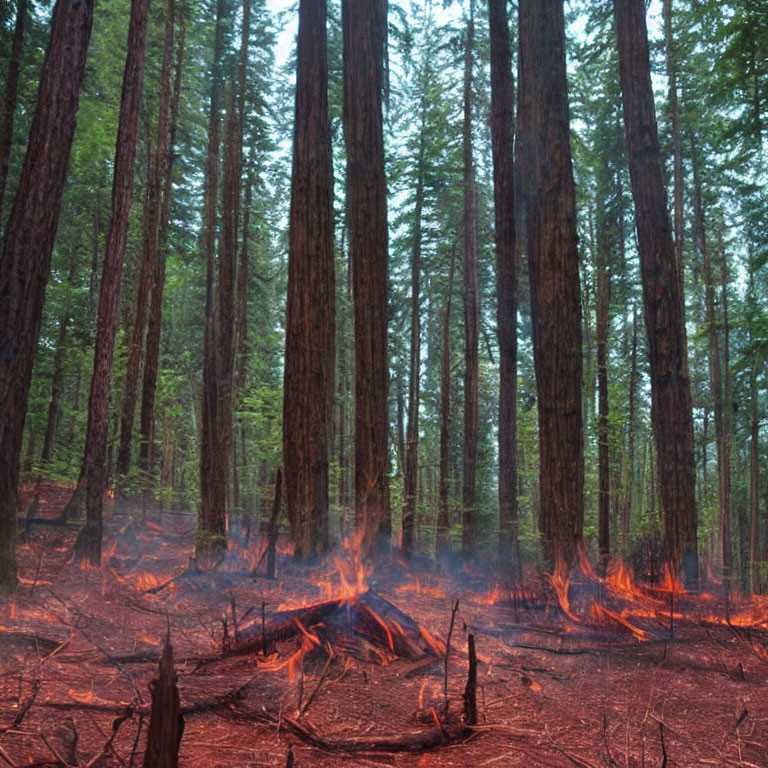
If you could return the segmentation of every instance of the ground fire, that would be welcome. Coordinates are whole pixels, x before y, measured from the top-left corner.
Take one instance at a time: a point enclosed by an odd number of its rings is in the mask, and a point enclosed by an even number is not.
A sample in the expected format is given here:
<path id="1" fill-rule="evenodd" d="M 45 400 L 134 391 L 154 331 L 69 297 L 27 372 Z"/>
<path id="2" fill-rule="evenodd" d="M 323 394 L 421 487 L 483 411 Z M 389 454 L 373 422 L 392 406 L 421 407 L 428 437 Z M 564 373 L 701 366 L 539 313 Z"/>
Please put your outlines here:
<path id="1" fill-rule="evenodd" d="M 296 565 L 286 544 L 280 543 L 275 580 L 259 574 L 269 536 L 235 534 L 219 560 L 202 564 L 194 557 L 192 517 L 177 513 L 140 520 L 121 502 L 111 516 L 103 568 L 83 570 L 70 562 L 71 533 L 54 526 L 37 526 L 21 549 L 20 590 L 1 610 L 3 716 L 0 722 L 0 760 L 9 766 L 285 766 L 401 765 L 434 766 L 494 765 L 599 766 L 763 766 L 768 764 L 768 599 L 739 597 L 713 582 L 695 593 L 686 590 L 668 571 L 655 583 L 636 577 L 625 563 L 611 562 L 600 576 L 583 551 L 570 571 L 560 562 L 548 576 L 525 571 L 522 583 L 466 569 L 443 575 L 388 557 L 363 563 L 358 542 L 350 541 L 333 557 L 314 566 Z"/>

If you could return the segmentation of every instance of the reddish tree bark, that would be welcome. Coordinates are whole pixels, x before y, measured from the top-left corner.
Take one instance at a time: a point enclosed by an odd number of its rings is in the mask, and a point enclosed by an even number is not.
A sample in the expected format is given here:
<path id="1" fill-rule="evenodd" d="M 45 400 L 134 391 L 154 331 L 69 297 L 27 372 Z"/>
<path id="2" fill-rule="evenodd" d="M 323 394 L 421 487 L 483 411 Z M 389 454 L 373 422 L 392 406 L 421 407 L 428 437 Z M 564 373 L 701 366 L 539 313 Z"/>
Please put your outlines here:
<path id="1" fill-rule="evenodd" d="M 495 228 L 497 286 L 497 331 L 499 346 L 499 371 L 500 381 L 499 404 L 499 556 L 502 562 L 510 564 L 519 575 L 520 558 L 519 554 L 517 486 L 518 480 L 517 433 L 517 283 L 514 166 L 514 86 L 511 68 L 511 53 L 506 0 L 489 0 L 491 75 L 491 108 L 490 119 L 494 175 Z"/>
<path id="2" fill-rule="evenodd" d="M 479 293 L 477 273 L 477 201 L 472 139 L 472 108 L 474 25 L 474 2 L 470 0 L 470 12 L 466 35 L 464 69 L 463 159 L 463 228 L 464 232 L 463 269 L 464 329 L 465 340 L 463 462 L 462 501 L 462 557 L 473 558 L 475 549 L 476 487 L 478 444 L 479 407 L 478 390 L 479 379 L 478 360 L 479 332 Z"/>
<path id="3" fill-rule="evenodd" d="M 21 66 L 21 58 L 25 26 L 28 9 L 28 0 L 18 0 L 16 18 L 10 56 L 7 67 L 6 84 L 3 102 L 2 122 L 0 124 L 0 217 L 2 217 L 2 211 L 8 174 L 11 149 L 12 145 L 14 121 L 17 103 L 18 82 Z"/>
<path id="4" fill-rule="evenodd" d="M 456 255 L 455 245 L 450 256 L 449 277 L 444 309 L 442 313 L 442 338 L 440 384 L 440 432 L 437 529 L 436 536 L 436 553 L 438 560 L 450 551 L 450 512 L 449 507 L 450 485 L 450 442 L 451 410 L 451 367 L 450 326 Z"/>
<path id="5" fill-rule="evenodd" d="M 167 22 L 164 45 L 155 150 L 147 183 L 144 206 L 142 256 L 136 292 L 134 313 L 121 412 L 120 431 L 116 470 L 118 475 L 123 476 L 130 470 L 133 426 L 138 394 L 138 382 L 147 321 L 148 301 L 154 278 L 157 260 L 161 192 L 168 154 L 168 125 L 169 89 L 163 84 L 167 82 L 172 46 L 172 23 L 170 29 L 170 45 Z M 166 16 L 173 18 L 173 0 L 168 0 Z"/>
<path id="6" fill-rule="evenodd" d="M 287 504 L 296 557 L 304 559 L 318 557 L 328 549 L 328 459 L 332 412 L 335 335 L 335 307 L 333 225 L 333 183 L 330 126 L 328 115 L 326 23 L 326 3 L 315 0 L 302 0 L 299 10 L 298 59 L 290 220 L 289 265 L 283 415 L 283 448 Z"/>
<path id="7" fill-rule="evenodd" d="M 22 437 L 33 365 L 43 308 L 45 288 L 49 277 L 51 255 L 55 239 L 70 150 L 74 134 L 80 87 L 83 79 L 92 24 L 93 0 L 57 0 L 53 13 L 50 39 L 41 74 L 35 113 L 32 122 L 18 189 L 5 234 L 0 262 L 0 455 L 3 459 L 0 469 L 0 592 L 13 591 L 16 583 L 16 499 Z"/>
<path id="8" fill-rule="evenodd" d="M 388 352 L 387 347 L 388 239 L 386 185 L 384 162 L 382 105 L 383 65 L 387 27 L 387 0 L 342 0 L 342 13 L 344 60 L 344 131 L 347 154 L 347 218 L 350 235 L 350 256 L 353 273 L 355 328 L 355 506 L 358 529 L 363 531 L 362 545 L 365 552 L 388 546 L 391 533 L 388 440 Z"/>
<path id="9" fill-rule="evenodd" d="M 203 552 L 220 549 L 225 546 L 226 532 L 226 504 L 222 502 L 221 494 L 227 483 L 226 466 L 222 477 L 216 442 L 216 431 L 219 419 L 216 340 L 216 320 L 214 304 L 214 273 L 219 165 L 220 108 L 222 87 L 222 59 L 224 47 L 224 21 L 226 6 L 224 0 L 218 0 L 213 51 L 209 122 L 204 191 L 203 230 L 203 245 L 206 261 L 206 291 L 204 337 L 202 406 L 201 412 L 200 481 L 201 502 L 198 535 L 198 549 Z"/>
<path id="10" fill-rule="evenodd" d="M 402 517 L 402 554 L 407 560 L 413 554 L 419 473 L 418 458 L 421 357 L 420 294 L 421 253 L 422 247 L 422 216 L 424 191 L 426 136 L 426 94 L 422 91 L 420 110 L 420 125 L 419 152 L 417 158 L 417 180 L 415 194 L 413 242 L 411 256 L 411 317 L 408 404 L 408 421 L 405 445 L 404 502 Z"/>
<path id="11" fill-rule="evenodd" d="M 596 298 L 596 338 L 597 360 L 598 397 L 598 541 L 601 566 L 605 569 L 610 553 L 610 508 L 611 502 L 609 440 L 608 342 L 611 282 L 608 231 L 609 224 L 606 214 L 605 188 L 600 184 L 597 215 Z"/>
<path id="12" fill-rule="evenodd" d="M 154 273 L 152 281 L 147 328 L 140 417 L 140 467 L 147 475 L 145 479 L 149 486 L 154 472 L 155 404 L 158 370 L 167 248 L 167 238 L 172 190 L 173 151 L 182 79 L 186 26 L 182 23 L 181 39 L 178 47 L 173 88 L 171 92 L 171 50 L 173 45 L 176 4 L 172 0 L 167 5 L 158 115 L 158 140 L 162 132 L 167 137 L 164 158 L 156 154 L 155 161 L 162 164 L 163 180 L 158 227 L 158 240 Z M 159 139 L 156 146 L 160 149 Z"/>
<path id="13" fill-rule="evenodd" d="M 584 463 L 581 385 L 582 377 L 582 352 L 579 264 L 576 229 L 575 196 L 570 149 L 565 49 L 563 0 L 521 0 L 519 7 L 520 65 L 517 157 L 522 187 L 522 202 L 526 226 L 531 298 L 531 315 L 538 400 L 540 459 L 540 525 L 545 560 L 550 566 L 560 557 L 568 566 L 582 537 L 584 511 Z"/>
<path id="14" fill-rule="evenodd" d="M 692 402 L 686 366 L 685 331 L 680 294 L 679 275 L 672 237 L 659 147 L 650 69 L 644 2 L 640 0 L 614 0 L 620 72 L 631 184 L 635 208 L 642 277 L 646 326 L 648 331 L 652 395 L 652 422 L 657 450 L 658 474 L 668 560 L 676 570 L 683 566 L 686 584 L 692 586 L 698 580 L 697 523 L 695 495 Z"/>
<path id="15" fill-rule="evenodd" d="M 93 372 L 90 389 L 85 449 L 82 473 L 85 479 L 86 495 L 86 522 L 75 543 L 75 559 L 97 565 L 101 563 L 102 523 L 103 500 L 107 482 L 107 453 L 110 389 L 118 305 L 134 185 L 134 165 L 136 150 L 139 106 L 144 69 L 149 0 L 132 0 L 116 145 L 112 194 L 112 215 L 107 236 L 105 256 L 100 285 Z"/>

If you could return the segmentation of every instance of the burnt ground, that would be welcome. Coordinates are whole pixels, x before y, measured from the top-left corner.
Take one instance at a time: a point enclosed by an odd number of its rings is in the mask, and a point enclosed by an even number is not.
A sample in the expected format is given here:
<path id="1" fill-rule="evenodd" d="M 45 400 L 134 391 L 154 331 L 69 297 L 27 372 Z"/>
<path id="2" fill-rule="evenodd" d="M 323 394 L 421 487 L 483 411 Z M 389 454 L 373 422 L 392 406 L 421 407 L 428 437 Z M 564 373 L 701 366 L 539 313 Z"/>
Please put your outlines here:
<path id="1" fill-rule="evenodd" d="M 589 615 L 590 600 L 610 601 L 604 589 L 580 583 L 571 586 L 571 598 L 578 623 L 563 615 L 548 584 L 531 583 L 522 602 L 475 573 L 457 579 L 403 566 L 397 559 L 378 564 L 366 584 L 436 637 L 446 640 L 453 602 L 459 599 L 448 669 L 449 713 L 443 709 L 444 659 L 430 655 L 402 657 L 357 635 L 315 648 L 296 660 L 304 638 L 300 633 L 261 652 L 230 654 L 236 635 L 257 633 L 270 627 L 278 610 L 333 598 L 336 581 L 333 562 L 312 569 L 294 565 L 286 554 L 279 555 L 276 581 L 250 575 L 264 544 L 260 538 L 236 542 L 216 570 L 190 568 L 195 523 L 188 513 L 154 513 L 142 522 L 140 512 L 122 504 L 108 515 L 104 568 L 88 572 L 67 564 L 75 531 L 60 526 L 34 525 L 20 551 L 20 585 L 16 598 L 0 601 L 0 763 L 15 766 L 142 766 L 150 699 L 149 690 L 166 633 L 170 631 L 186 725 L 180 747 L 180 765 L 207 768 L 231 766 L 285 766 L 290 745 L 297 766 L 473 766 L 558 766 L 635 768 L 665 766 L 768 766 L 768 621 L 739 627 L 739 605 L 729 605 L 730 625 L 721 620 L 726 608 L 718 597 L 680 598 L 671 629 L 662 609 L 631 622 L 645 634 L 642 641 L 617 622 Z M 340 748 L 354 738 L 414 734 L 457 718 L 467 674 L 467 630 L 475 633 L 479 663 L 479 725 L 467 740 L 414 753 L 369 752 L 350 754 Z M 43 518 L 59 505 L 62 492 L 45 493 L 35 515 Z M 308 745 L 307 732 L 321 737 L 333 750 Z"/>

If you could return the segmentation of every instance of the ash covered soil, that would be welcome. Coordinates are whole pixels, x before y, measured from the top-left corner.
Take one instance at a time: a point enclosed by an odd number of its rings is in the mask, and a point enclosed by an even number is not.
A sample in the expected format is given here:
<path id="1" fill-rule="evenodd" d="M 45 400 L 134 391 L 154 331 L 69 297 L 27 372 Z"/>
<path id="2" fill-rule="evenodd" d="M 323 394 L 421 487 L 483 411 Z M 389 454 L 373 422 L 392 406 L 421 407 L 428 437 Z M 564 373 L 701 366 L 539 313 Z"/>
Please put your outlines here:
<path id="1" fill-rule="evenodd" d="M 363 570 L 350 551 L 315 567 L 294 565 L 286 549 L 279 546 L 277 579 L 252 574 L 265 546 L 264 538 L 238 529 L 220 563 L 194 563 L 194 518 L 172 510 L 145 516 L 124 502 L 108 509 L 103 567 L 86 571 L 68 563 L 76 530 L 56 525 L 33 525 L 19 551 L 19 592 L 0 603 L 0 763 L 12 766 L 142 766 L 154 678 L 166 634 L 172 643 L 185 726 L 178 756 L 181 767 L 287 766 L 290 747 L 295 766 L 556 766 L 640 768 L 644 766 L 768 766 L 768 611 L 764 602 L 730 599 L 727 606 L 716 588 L 697 596 L 652 591 L 621 594 L 604 581 L 575 574 L 565 593 L 571 602 L 564 608 L 549 580 L 529 577 L 521 591 L 488 574 L 439 575 L 420 566 L 407 567 L 394 557 Z M 478 660 L 478 725 L 460 738 L 462 698 L 467 678 L 467 636 L 475 635 Z M 54 489 L 42 495 L 36 516 L 53 516 L 65 492 Z M 448 660 L 447 703 L 445 696 L 445 645 L 455 601 L 459 601 Z M 445 743 L 416 749 L 424 735 L 443 731 Z M 394 752 L 404 742 L 417 751 Z M 277 625 L 293 629 L 270 636 Z"/>

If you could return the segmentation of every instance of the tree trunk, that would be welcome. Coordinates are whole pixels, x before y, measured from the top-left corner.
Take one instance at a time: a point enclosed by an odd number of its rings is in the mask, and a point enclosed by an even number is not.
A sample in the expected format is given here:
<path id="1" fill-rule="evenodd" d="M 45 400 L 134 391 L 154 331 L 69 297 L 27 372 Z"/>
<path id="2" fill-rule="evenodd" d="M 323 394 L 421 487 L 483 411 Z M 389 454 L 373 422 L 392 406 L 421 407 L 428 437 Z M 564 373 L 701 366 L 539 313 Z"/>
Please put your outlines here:
<path id="1" fill-rule="evenodd" d="M 630 360 L 630 373 L 628 403 L 628 429 L 624 495 L 622 503 L 621 520 L 622 546 L 625 556 L 632 517 L 632 510 L 635 482 L 635 452 L 637 385 L 638 374 L 637 359 L 637 311 L 633 308 L 632 333 Z"/>
<path id="2" fill-rule="evenodd" d="M 344 133 L 347 152 L 347 217 L 350 235 L 350 258 L 353 270 L 355 328 L 355 504 L 357 527 L 361 532 L 363 553 L 388 547 L 391 535 L 388 438 L 389 431 L 387 322 L 388 258 L 387 193 L 384 165 L 382 98 L 384 83 L 383 67 L 387 32 L 387 0 L 342 0 L 342 14 L 344 58 Z"/>
<path id="3" fill-rule="evenodd" d="M 675 256 L 678 273 L 679 291 L 681 310 L 684 315 L 684 275 L 683 252 L 683 176 L 682 145 L 677 83 L 677 66 L 674 47 L 674 39 L 672 27 L 672 0 L 663 0 L 663 8 L 665 39 L 666 65 L 669 93 L 669 110 L 672 130 L 673 146 L 673 196 L 674 218 L 674 238 Z"/>
<path id="4" fill-rule="evenodd" d="M 496 265 L 497 279 L 497 312 L 500 386 L 499 397 L 499 556 L 501 561 L 510 565 L 516 575 L 520 577 L 517 488 L 518 480 L 517 431 L 517 279 L 514 174 L 514 87 L 511 70 L 511 52 L 506 0 L 489 0 L 491 75 L 491 123 L 494 181 Z"/>
<path id="5" fill-rule="evenodd" d="M 449 505 L 451 472 L 450 467 L 451 460 L 450 441 L 451 413 L 451 359 L 450 336 L 451 311 L 456 257 L 455 245 L 450 256 L 449 277 L 441 325 L 442 329 L 441 368 L 440 381 L 440 437 L 437 528 L 436 551 L 437 558 L 440 559 L 450 551 L 450 514 Z"/>
<path id="6" fill-rule="evenodd" d="M 0 229 L 2 225 L 2 211 L 8 175 L 10 156 L 13 140 L 13 131 L 17 100 L 18 83 L 21 66 L 21 58 L 25 26 L 28 10 L 28 0 L 18 0 L 16 18 L 10 54 L 7 67 L 6 84 L 3 102 L 2 122 L 0 126 Z"/>
<path id="7" fill-rule="evenodd" d="M 133 200 L 134 166 L 137 141 L 138 116 L 144 68 L 149 0 L 132 0 L 116 145 L 112 194 L 112 216 L 108 232 L 99 296 L 97 331 L 89 402 L 83 471 L 86 488 L 86 522 L 75 543 L 75 559 L 99 566 L 101 561 L 103 499 L 107 484 L 107 453 L 110 389 L 117 315 L 130 214 Z"/>
<path id="8" fill-rule="evenodd" d="M 693 586 L 698 581 L 697 520 L 695 497 L 692 407 L 690 385 L 686 368 L 685 331 L 677 266 L 671 232 L 659 147 L 651 80 L 644 0 L 614 0 L 621 81 L 631 184 L 635 208 L 651 368 L 652 422 L 657 448 L 659 482 L 668 561 L 676 571 L 683 566 L 686 585 Z"/>
<path id="9" fill-rule="evenodd" d="M 569 566 L 582 536 L 584 512 L 584 460 L 581 392 L 582 356 L 579 259 L 577 246 L 574 186 L 570 151 L 563 8 L 562 0 L 521 0 L 519 7 L 520 38 L 520 87 L 518 159 L 527 239 L 534 355 L 538 397 L 540 456 L 540 517 L 545 561 L 550 567 L 560 559 Z"/>
<path id="10" fill-rule="evenodd" d="M 83 78 L 92 24 L 93 0 L 57 0 L 52 19 L 51 36 L 41 74 L 35 113 L 32 122 L 18 189 L 5 234 L 0 262 L 0 425 L 0 454 L 3 458 L 0 474 L 0 593 L 12 591 L 16 583 L 16 499 L 22 438 L 33 365 L 43 309 L 45 287 L 49 277 L 51 255 L 54 244 L 71 145 L 74 134 L 80 87 Z"/>
<path id="11" fill-rule="evenodd" d="M 601 197 L 598 201 L 597 230 L 596 238 L 597 242 L 596 333 L 598 388 L 598 484 L 599 488 L 598 507 L 598 530 L 600 564 L 605 568 L 610 554 L 610 500 L 609 411 L 608 388 L 608 348 L 610 297 L 611 288 L 610 261 L 605 200 Z M 597 194 L 602 195 L 605 190 L 599 190 Z"/>
<path id="12" fill-rule="evenodd" d="M 750 528 L 750 554 L 749 587 L 752 594 L 760 593 L 762 587 L 758 563 L 760 559 L 759 534 L 759 442 L 758 395 L 757 379 L 758 369 L 757 363 L 753 363 L 750 372 L 750 479 L 749 494 Z M 752 341 L 752 333 L 750 329 L 750 341 Z"/>
<path id="13" fill-rule="evenodd" d="M 466 34 L 464 69 L 463 160 L 463 206 L 464 251 L 463 278 L 465 343 L 464 396 L 463 469 L 462 498 L 462 556 L 466 559 L 474 557 L 476 534 L 476 488 L 479 409 L 478 392 L 479 294 L 477 272 L 477 208 L 475 175 L 472 140 L 472 108 L 474 25 L 474 1 L 469 1 L 470 14 Z"/>
<path id="14" fill-rule="evenodd" d="M 730 574 L 733 578 L 732 570 L 731 497 L 731 456 L 733 413 L 733 404 L 732 381 L 730 366 L 730 331 L 728 309 L 728 273 L 725 248 L 721 241 L 719 245 L 721 260 L 721 291 L 723 334 L 723 355 L 722 360 L 723 382 L 723 427 L 722 443 L 723 449 L 722 466 L 723 488 L 722 492 L 724 513 L 722 523 L 724 564 L 730 563 Z M 743 535 L 738 535 L 739 548 L 743 550 L 746 531 Z M 743 505 L 740 516 L 743 520 Z"/>
<path id="15" fill-rule="evenodd" d="M 224 49 L 224 31 L 226 7 L 224 0 L 217 0 L 212 69 L 208 139 L 204 188 L 203 235 L 203 248 L 206 260 L 206 286 L 201 423 L 200 466 L 200 512 L 197 547 L 201 552 L 221 550 L 226 546 L 226 505 L 222 503 L 221 493 L 222 485 L 226 487 L 227 474 L 220 476 L 217 458 L 216 431 L 219 420 L 216 323 L 214 297 L 214 273 L 219 165 L 220 108 L 222 85 L 222 60 Z"/>
<path id="16" fill-rule="evenodd" d="M 70 295 L 68 291 L 64 309 L 59 319 L 59 326 L 51 385 L 51 396 L 41 457 L 41 462 L 45 464 L 51 461 L 56 441 L 56 436 L 61 413 L 60 403 L 64 380 L 64 366 L 67 354 L 67 335 L 70 318 Z M 77 251 L 73 249 L 67 281 L 68 285 L 73 285 L 76 269 Z"/>
<path id="17" fill-rule="evenodd" d="M 408 421 L 405 454 L 404 500 L 402 518 L 402 554 L 408 560 L 413 553 L 417 503 L 418 499 L 419 457 L 419 425 L 421 358 L 420 287 L 422 236 L 422 227 L 421 222 L 423 209 L 426 141 L 426 95 L 422 91 L 420 110 L 420 131 L 414 211 L 414 226 L 411 259 L 411 314 L 408 407 Z"/>
<path id="18" fill-rule="evenodd" d="M 300 9 L 292 187 L 291 194 L 288 302 L 285 364 L 283 444 L 287 503 L 296 558 L 313 559 L 322 555 L 329 546 L 328 511 L 328 475 L 335 355 L 335 274 L 333 228 L 333 176 L 327 90 L 326 2 L 302 0 Z"/>
<path id="19" fill-rule="evenodd" d="M 706 325 L 708 340 L 708 356 L 710 392 L 712 397 L 717 455 L 718 479 L 718 501 L 719 525 L 723 574 L 727 578 L 731 578 L 733 565 L 730 525 L 729 468 L 726 459 L 727 448 L 724 415 L 723 361 L 720 344 L 720 335 L 715 307 L 715 288 L 711 261 L 704 220 L 701 179 L 698 164 L 698 155 L 692 134 L 691 136 L 693 173 L 694 177 L 694 195 L 696 240 L 701 254 L 705 293 Z"/>
<path id="20" fill-rule="evenodd" d="M 136 293 L 134 318 L 132 326 L 121 414 L 121 424 L 116 472 L 124 477 L 130 469 L 133 425 L 138 395 L 138 382 L 148 314 L 148 302 L 157 267 L 161 196 L 168 158 L 168 142 L 169 78 L 172 44 L 174 7 L 173 0 L 168 0 L 166 15 L 165 36 L 158 107 L 158 120 L 154 155 L 148 177 L 144 205 L 142 256 Z M 141 448 L 142 467 L 146 462 L 147 446 Z"/>
<path id="21" fill-rule="evenodd" d="M 150 487 L 154 474 L 155 400 L 157 383 L 167 248 L 167 240 L 172 192 L 173 152 L 182 80 L 186 27 L 183 21 L 177 55 L 173 90 L 169 106 L 171 51 L 173 44 L 175 13 L 174 1 L 169 0 L 166 12 L 164 48 L 161 68 L 157 134 L 158 138 L 155 162 L 161 164 L 163 173 L 162 198 L 158 227 L 158 244 L 150 298 L 142 388 L 140 420 L 140 467 L 145 473 L 145 483 Z M 165 156 L 159 156 L 161 134 L 165 145 Z"/>

